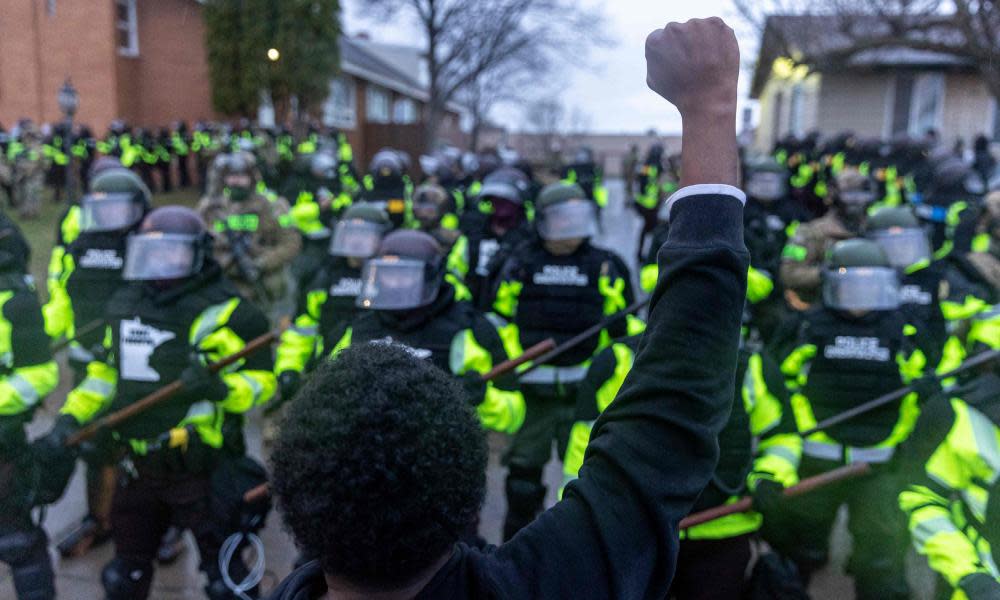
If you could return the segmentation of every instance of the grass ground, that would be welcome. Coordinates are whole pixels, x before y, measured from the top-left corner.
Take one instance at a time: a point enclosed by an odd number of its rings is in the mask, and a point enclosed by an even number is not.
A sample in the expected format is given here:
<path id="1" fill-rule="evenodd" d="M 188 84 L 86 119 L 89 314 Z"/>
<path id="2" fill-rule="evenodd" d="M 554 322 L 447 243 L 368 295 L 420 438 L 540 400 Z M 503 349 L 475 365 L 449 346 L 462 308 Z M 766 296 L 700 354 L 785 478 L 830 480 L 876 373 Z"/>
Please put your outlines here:
<path id="1" fill-rule="evenodd" d="M 34 219 L 22 219 L 13 211 L 7 209 L 8 203 L 3 203 L 4 208 L 20 226 L 32 249 L 30 271 L 38 285 L 39 295 L 43 302 L 48 298 L 45 283 L 51 251 L 55 244 L 59 221 L 66 209 L 66 204 L 57 204 L 51 201 L 50 190 L 46 190 L 39 216 Z M 193 207 L 198 201 L 198 191 L 191 189 L 154 195 L 154 206 L 162 206 L 172 204 L 179 204 Z"/>

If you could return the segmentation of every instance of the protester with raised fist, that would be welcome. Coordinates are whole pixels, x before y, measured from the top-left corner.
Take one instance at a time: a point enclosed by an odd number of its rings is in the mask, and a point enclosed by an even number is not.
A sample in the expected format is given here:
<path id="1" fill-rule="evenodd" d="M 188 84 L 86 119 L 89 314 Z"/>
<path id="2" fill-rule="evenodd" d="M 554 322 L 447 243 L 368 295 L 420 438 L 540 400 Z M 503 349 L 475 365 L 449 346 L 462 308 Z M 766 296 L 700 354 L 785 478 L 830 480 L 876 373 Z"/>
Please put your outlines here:
<path id="1" fill-rule="evenodd" d="M 562 500 L 500 547 L 475 548 L 456 542 L 461 529 L 477 517 L 485 492 L 486 440 L 465 395 L 446 375 L 399 346 L 382 343 L 355 346 L 320 367 L 294 400 L 272 456 L 273 488 L 284 516 L 301 549 L 318 558 L 295 571 L 272 596 L 277 599 L 358 598 L 664 598 L 670 586 L 678 551 L 678 524 L 709 481 L 718 459 L 717 438 L 731 407 L 739 333 L 749 259 L 742 239 L 742 192 L 735 188 L 738 168 L 735 121 L 739 53 L 734 33 L 718 18 L 671 24 L 649 36 L 646 45 L 649 86 L 681 109 L 684 131 L 683 188 L 667 201 L 673 229 L 660 254 L 660 281 L 652 297 L 649 328 L 638 348 L 632 373 L 596 424 L 579 478 L 567 486 Z"/>

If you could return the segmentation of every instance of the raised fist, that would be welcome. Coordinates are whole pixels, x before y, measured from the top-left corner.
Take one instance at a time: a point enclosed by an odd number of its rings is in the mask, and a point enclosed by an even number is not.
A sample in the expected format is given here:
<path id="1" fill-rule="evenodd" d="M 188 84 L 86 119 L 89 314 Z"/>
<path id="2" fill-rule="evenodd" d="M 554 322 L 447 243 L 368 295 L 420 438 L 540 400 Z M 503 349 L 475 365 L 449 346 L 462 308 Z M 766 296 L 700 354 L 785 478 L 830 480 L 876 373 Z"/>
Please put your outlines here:
<path id="1" fill-rule="evenodd" d="M 693 19 L 683 23 L 669 23 L 665 28 L 652 32 L 647 38 L 645 48 L 647 64 L 647 84 L 654 91 L 676 106 L 683 115 L 693 111 L 732 112 L 735 116 L 738 74 L 740 63 L 739 49 L 734 32 L 718 16 L 707 19 Z"/>

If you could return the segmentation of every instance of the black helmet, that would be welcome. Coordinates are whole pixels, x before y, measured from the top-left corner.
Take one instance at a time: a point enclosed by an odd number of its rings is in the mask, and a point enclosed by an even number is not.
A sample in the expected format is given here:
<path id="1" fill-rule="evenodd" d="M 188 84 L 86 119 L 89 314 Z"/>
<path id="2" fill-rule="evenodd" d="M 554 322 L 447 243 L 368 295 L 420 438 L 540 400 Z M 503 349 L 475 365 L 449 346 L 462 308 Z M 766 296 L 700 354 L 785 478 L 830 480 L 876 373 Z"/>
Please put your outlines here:
<path id="1" fill-rule="evenodd" d="M 536 201 L 536 217 L 535 224 L 539 234 L 544 240 L 553 241 L 593 237 L 597 232 L 597 217 L 595 205 L 587 197 L 580 185 L 557 182 L 544 187 Z"/>
<path id="2" fill-rule="evenodd" d="M 971 197 L 980 197 L 985 193 L 986 187 L 982 177 L 961 159 L 950 154 L 946 155 L 941 154 L 931 158 L 930 168 L 926 172 L 926 178 L 916 182 L 924 201 L 929 204 L 937 206 L 947 206 L 958 200 L 967 200 Z"/>
<path id="3" fill-rule="evenodd" d="M 769 203 L 782 199 L 788 194 L 789 170 L 771 157 L 763 157 L 755 160 L 748 160 L 743 168 L 744 188 L 748 196 L 765 203 Z"/>
<path id="4" fill-rule="evenodd" d="M 19 227 L 4 212 L 0 211 L 0 272 L 13 272 L 21 274 L 27 274 L 30 257 L 30 248 Z"/>
<path id="5" fill-rule="evenodd" d="M 362 271 L 362 289 L 356 300 L 358 307 L 380 310 L 409 310 L 429 305 L 437 298 L 443 280 L 445 262 L 442 248 L 432 236 L 421 231 L 401 230 L 389 234 L 382 240 L 377 257 L 368 260 Z"/>
<path id="6" fill-rule="evenodd" d="M 826 269 L 823 279 L 823 297 L 824 305 L 831 309 L 867 311 L 880 310 L 893 310 L 899 308 L 899 282 L 897 272 L 891 265 L 881 246 L 873 241 L 864 239 L 852 239 L 839 242 L 833 246 L 828 255 Z"/>
<path id="7" fill-rule="evenodd" d="M 383 148 L 374 155 L 370 164 L 369 170 L 372 175 L 386 177 L 401 176 L 404 171 L 404 163 L 400 154 L 395 150 L 388 148 Z"/>
<path id="8" fill-rule="evenodd" d="M 519 169 L 512 167 L 503 167 L 492 172 L 483 179 L 482 187 L 478 195 L 482 198 L 499 198 L 517 205 L 522 205 L 527 199 L 530 187 L 530 182 L 526 174 Z"/>
<path id="9" fill-rule="evenodd" d="M 184 279 L 200 272 L 211 253 L 211 236 L 198 213 L 188 208 L 180 206 L 167 206 L 151 211 L 143 221 L 138 231 L 128 239 L 123 277 L 127 280 L 150 281 L 164 281 Z"/>
<path id="10" fill-rule="evenodd" d="M 573 162 L 575 164 L 589 164 L 594 163 L 594 154 L 592 149 L 587 146 L 581 146 L 575 151 Z"/>
<path id="11" fill-rule="evenodd" d="M 90 167 L 88 174 L 92 185 L 95 178 L 102 173 L 109 170 L 123 168 L 123 166 L 118 158 L 114 156 L 101 156 L 94 161 Z"/>
<path id="12" fill-rule="evenodd" d="M 241 201 L 246 199 L 255 191 L 258 178 L 256 160 L 252 154 L 248 152 L 241 151 L 229 154 L 222 162 L 220 166 L 220 180 L 223 185 L 224 192 L 227 196 L 235 201 Z"/>
<path id="13" fill-rule="evenodd" d="M 881 246 L 890 264 L 895 268 L 904 269 L 931 259 L 932 253 L 929 238 L 910 207 L 901 206 L 883 208 L 871 215 L 867 223 L 867 236 Z"/>
<path id="14" fill-rule="evenodd" d="M 90 192 L 141 194 L 143 201 L 147 206 L 151 205 L 152 199 L 152 193 L 142 179 L 132 171 L 120 165 L 114 166 L 108 165 L 95 174 L 90 183 Z"/>
<path id="15" fill-rule="evenodd" d="M 338 162 L 336 156 L 331 152 L 325 151 L 321 151 L 311 155 L 310 170 L 310 174 L 318 180 L 327 181 L 332 181 L 338 179 Z"/>
<path id="16" fill-rule="evenodd" d="M 382 239 L 386 232 L 391 229 L 391 221 L 387 213 L 382 209 L 369 203 L 361 203 L 350 206 L 333 228 L 329 253 L 334 256 L 363 259 L 373 256 L 377 253 Z"/>
<path id="17" fill-rule="evenodd" d="M 420 223 L 423 228 L 431 228 L 439 225 L 449 206 L 449 196 L 445 189 L 436 183 L 424 183 L 415 190 L 413 198 L 413 215 Z"/>

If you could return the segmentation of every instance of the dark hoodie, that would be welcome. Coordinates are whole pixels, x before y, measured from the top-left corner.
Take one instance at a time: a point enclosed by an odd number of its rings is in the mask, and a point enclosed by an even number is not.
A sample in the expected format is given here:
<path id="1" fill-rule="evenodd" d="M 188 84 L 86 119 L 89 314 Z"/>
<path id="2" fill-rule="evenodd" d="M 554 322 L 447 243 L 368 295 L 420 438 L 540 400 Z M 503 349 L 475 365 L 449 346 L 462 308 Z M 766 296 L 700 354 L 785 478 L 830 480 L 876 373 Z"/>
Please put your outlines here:
<path id="1" fill-rule="evenodd" d="M 732 401 L 741 314 L 744 301 L 748 256 L 742 240 L 742 205 L 729 195 L 701 194 L 684 197 L 674 204 L 671 234 L 659 253 L 660 280 L 652 297 L 648 329 L 638 349 L 634 366 L 617 397 L 597 421 L 579 478 L 567 486 L 563 500 L 502 546 L 481 550 L 457 543 L 450 559 L 416 598 L 663 598 L 667 594 L 675 567 L 678 545 L 678 525 L 712 476 L 718 457 L 717 435 L 726 422 Z M 272 595 L 273 600 L 314 600 L 327 591 L 319 564 L 308 563 L 290 576 Z"/>

